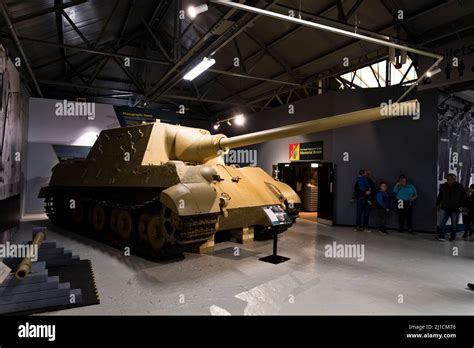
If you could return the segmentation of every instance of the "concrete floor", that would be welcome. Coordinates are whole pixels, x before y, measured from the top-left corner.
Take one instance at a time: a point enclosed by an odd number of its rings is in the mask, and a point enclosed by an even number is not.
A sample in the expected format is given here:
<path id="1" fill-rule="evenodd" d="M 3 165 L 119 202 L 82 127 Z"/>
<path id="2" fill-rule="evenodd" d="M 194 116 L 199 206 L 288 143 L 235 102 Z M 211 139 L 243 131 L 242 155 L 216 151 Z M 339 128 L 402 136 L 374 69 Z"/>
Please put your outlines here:
<path id="1" fill-rule="evenodd" d="M 36 217 L 22 223 L 15 241 L 30 239 L 32 226 L 48 226 L 48 239 L 56 241 L 82 258 L 92 260 L 101 301 L 100 305 L 84 307 L 55 312 L 63 315 L 92 314 L 156 315 L 209 314 L 290 314 L 345 315 L 364 314 L 440 314 L 474 314 L 474 292 L 466 290 L 466 282 L 474 282 L 474 241 L 438 242 L 430 235 L 408 235 L 396 233 L 385 235 L 379 232 L 354 232 L 352 228 L 330 227 L 300 218 L 295 226 L 280 237 L 279 254 L 292 258 L 285 263 L 275 265 L 262 262 L 257 259 L 272 252 L 271 241 L 255 242 L 245 245 L 226 242 L 218 244 L 214 253 L 205 255 L 186 253 L 183 261 L 151 262 L 135 256 L 125 257 L 121 251 L 52 226 L 48 221 Z M 360 244 L 365 246 L 365 260 L 360 262 L 353 258 L 325 258 L 325 246 L 334 242 L 341 244 Z M 233 256 L 234 247 L 240 247 L 240 257 Z M 453 256 L 452 247 L 458 247 L 459 256 Z"/>

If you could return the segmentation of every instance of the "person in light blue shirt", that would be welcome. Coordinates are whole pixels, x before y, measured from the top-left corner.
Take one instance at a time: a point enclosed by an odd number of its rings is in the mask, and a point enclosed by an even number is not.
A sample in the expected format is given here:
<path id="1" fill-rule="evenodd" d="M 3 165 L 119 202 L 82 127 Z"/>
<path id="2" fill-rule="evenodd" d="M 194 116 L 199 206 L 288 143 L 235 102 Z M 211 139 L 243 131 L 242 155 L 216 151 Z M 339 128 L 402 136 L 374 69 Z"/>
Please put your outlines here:
<path id="1" fill-rule="evenodd" d="M 395 194 L 396 202 L 397 209 L 399 217 L 399 233 L 404 231 L 405 220 L 406 221 L 408 230 L 409 233 L 413 234 L 412 223 L 412 217 L 413 203 L 418 197 L 416 189 L 414 185 L 408 183 L 406 175 L 401 174 L 399 178 L 398 182 L 393 189 L 393 193 Z"/>

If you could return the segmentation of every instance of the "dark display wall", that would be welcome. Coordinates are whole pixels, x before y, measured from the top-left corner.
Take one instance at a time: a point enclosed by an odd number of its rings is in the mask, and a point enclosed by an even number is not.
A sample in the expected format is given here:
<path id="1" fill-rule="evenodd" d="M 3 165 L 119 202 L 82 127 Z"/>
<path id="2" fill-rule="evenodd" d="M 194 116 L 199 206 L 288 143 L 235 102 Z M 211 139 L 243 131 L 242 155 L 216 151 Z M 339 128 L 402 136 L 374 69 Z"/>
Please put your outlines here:
<path id="1" fill-rule="evenodd" d="M 446 174 L 453 173 L 457 175 L 459 181 L 464 187 L 468 187 L 472 183 L 474 183 L 474 151 L 472 148 L 474 145 L 474 122 L 473 118 L 474 106 L 474 91 L 465 91 L 452 94 L 440 94 L 438 104 L 438 185 L 445 181 Z"/>
<path id="2" fill-rule="evenodd" d="M 409 99 L 417 97 L 421 104 L 421 117 L 416 121 L 409 117 L 376 122 L 319 133 L 278 140 L 255 146 L 258 150 L 258 165 L 271 174 L 272 164 L 288 162 L 288 145 L 292 143 L 315 141 L 324 141 L 324 161 L 336 163 L 335 196 L 335 223 L 341 225 L 355 225 L 355 204 L 351 200 L 355 179 L 360 168 L 371 169 L 373 178 L 376 183 L 382 180 L 388 182 L 391 190 L 401 172 L 405 174 L 418 190 L 419 199 L 414 208 L 414 228 L 418 230 L 436 231 L 436 210 L 435 206 L 437 181 L 437 92 L 432 90 L 412 95 Z M 248 125 L 244 132 L 261 130 L 362 109 L 380 106 L 380 102 L 386 102 L 390 99 L 396 100 L 403 92 L 397 87 L 378 89 L 360 89 L 326 93 L 294 103 L 295 115 L 288 114 L 288 105 L 254 114 L 247 121 Z M 397 227 L 397 212 L 392 212 L 387 225 L 392 228 Z M 243 131 L 236 127 L 225 128 L 221 131 L 228 134 L 233 130 L 237 134 Z M 346 151 L 349 156 L 349 161 L 344 161 L 343 156 Z M 371 226 L 375 222 L 371 215 Z"/>
<path id="3" fill-rule="evenodd" d="M 415 204 L 413 212 L 413 225 L 415 230 L 430 231 L 435 232 L 437 223 L 436 203 L 437 189 L 436 183 L 437 171 L 437 121 L 436 117 L 437 105 L 437 93 L 434 89 L 414 95 L 410 98 L 417 98 L 421 105 L 421 118 L 415 121 L 408 117 L 378 122 L 341 129 L 334 131 L 334 161 L 337 165 L 336 180 L 336 222 L 340 224 L 348 224 L 353 225 L 355 221 L 355 204 L 349 202 L 349 194 L 353 189 L 355 179 L 360 168 L 368 168 L 372 170 L 374 180 L 377 184 L 381 180 L 387 182 L 391 191 L 400 174 L 405 174 L 410 182 L 415 185 L 419 197 Z M 359 108 L 376 106 L 386 98 L 396 99 L 401 93 L 379 90 L 380 94 L 374 91 L 362 96 L 344 99 Z M 388 224 L 389 228 L 398 228 L 398 217 L 396 211 L 392 211 Z M 351 154 L 349 162 L 343 162 L 341 154 L 346 150 Z M 371 225 L 374 225 L 374 213 L 371 213 Z"/>

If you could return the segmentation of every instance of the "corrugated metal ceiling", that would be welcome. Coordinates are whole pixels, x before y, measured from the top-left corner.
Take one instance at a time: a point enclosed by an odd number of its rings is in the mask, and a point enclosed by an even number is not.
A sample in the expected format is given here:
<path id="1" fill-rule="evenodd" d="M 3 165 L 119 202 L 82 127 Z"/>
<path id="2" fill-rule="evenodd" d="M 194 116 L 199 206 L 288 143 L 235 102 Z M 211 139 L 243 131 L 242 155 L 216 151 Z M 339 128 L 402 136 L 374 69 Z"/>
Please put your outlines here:
<path id="1" fill-rule="evenodd" d="M 180 10 L 204 2 L 197 0 L 51 0 L 17 1 L 6 1 L 9 15 L 46 97 L 65 98 L 82 97 L 121 104 L 140 105 L 144 102 L 170 105 L 183 103 L 192 110 L 207 117 L 213 117 L 237 104 L 252 105 L 258 109 L 276 92 L 292 88 L 292 84 L 304 85 L 311 77 L 344 71 L 341 62 L 344 57 L 349 57 L 352 62 L 375 60 L 387 55 L 385 48 L 290 23 L 210 4 L 209 10 L 193 20 L 187 16 L 179 20 Z M 446 40 L 456 33 L 467 33 L 470 28 L 467 19 L 474 14 L 474 1 L 432 0 L 345 0 L 340 2 L 344 11 L 343 15 L 339 12 L 337 0 L 285 0 L 275 1 L 251 0 L 246 4 L 268 8 L 287 15 L 290 10 L 300 13 L 303 19 L 319 21 L 325 19 L 344 24 L 345 17 L 353 9 L 347 24 L 394 37 L 416 44 L 441 36 Z M 220 72 L 207 71 L 192 83 L 181 80 L 182 73 L 198 60 L 214 51 L 218 47 L 214 57 L 218 63 L 212 68 Z M 13 55 L 18 54 L 2 21 L 1 38 Z M 219 34 L 210 32 L 218 23 L 229 29 Z M 125 56 L 132 56 L 131 67 L 123 67 Z M 398 22 L 396 15 L 398 10 L 403 10 L 405 20 Z M 234 59 L 240 55 L 244 63 L 234 68 Z M 310 95 L 315 92 L 309 84 L 305 92 Z M 84 52 L 77 49 L 84 48 L 101 52 Z M 67 21 L 67 15 L 81 34 Z M 149 61 L 136 60 L 132 57 L 140 57 Z M 234 35 L 243 25 L 246 29 Z M 431 47 L 436 47 L 437 42 L 430 42 Z M 279 81 L 265 81 L 261 79 L 274 79 Z M 241 73 L 244 77 L 230 76 Z"/>

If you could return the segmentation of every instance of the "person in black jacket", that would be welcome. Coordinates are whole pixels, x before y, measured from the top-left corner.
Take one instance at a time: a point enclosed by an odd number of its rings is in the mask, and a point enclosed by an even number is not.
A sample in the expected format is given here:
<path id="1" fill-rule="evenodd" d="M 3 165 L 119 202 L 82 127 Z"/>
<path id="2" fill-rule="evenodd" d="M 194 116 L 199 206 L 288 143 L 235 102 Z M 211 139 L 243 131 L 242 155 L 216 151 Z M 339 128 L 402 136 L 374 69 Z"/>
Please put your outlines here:
<path id="1" fill-rule="evenodd" d="M 446 224 L 449 219 L 451 220 L 451 230 L 450 241 L 454 241 L 456 237 L 457 228 L 459 217 L 459 215 L 466 198 L 465 190 L 461 184 L 456 181 L 456 175 L 452 174 L 448 174 L 446 178 L 447 182 L 440 185 L 439 192 L 437 199 L 437 207 L 443 211 L 443 215 L 440 228 L 439 233 L 436 239 L 440 241 L 445 241 Z"/>
<path id="2" fill-rule="evenodd" d="M 466 193 L 466 197 L 463 206 L 463 213 L 462 211 L 463 217 L 464 233 L 462 238 L 467 238 L 473 234 L 473 230 L 471 224 L 474 224 L 474 184 L 471 184 L 469 188 Z"/>
<path id="3" fill-rule="evenodd" d="M 375 198 L 377 191 L 377 187 L 375 183 L 372 179 L 371 177 L 372 173 L 371 170 L 366 170 L 366 175 L 370 188 L 371 193 L 370 196 L 370 205 L 373 205 L 374 201 L 375 203 Z"/>

